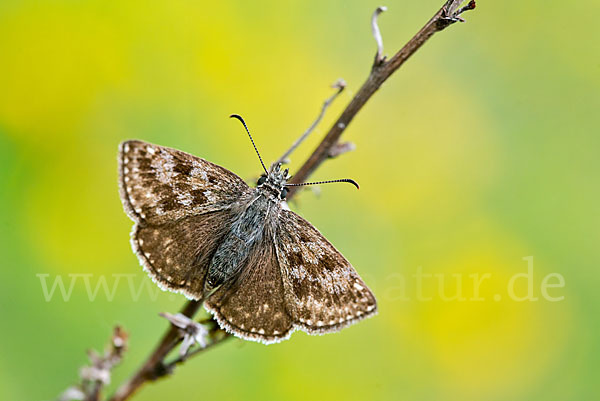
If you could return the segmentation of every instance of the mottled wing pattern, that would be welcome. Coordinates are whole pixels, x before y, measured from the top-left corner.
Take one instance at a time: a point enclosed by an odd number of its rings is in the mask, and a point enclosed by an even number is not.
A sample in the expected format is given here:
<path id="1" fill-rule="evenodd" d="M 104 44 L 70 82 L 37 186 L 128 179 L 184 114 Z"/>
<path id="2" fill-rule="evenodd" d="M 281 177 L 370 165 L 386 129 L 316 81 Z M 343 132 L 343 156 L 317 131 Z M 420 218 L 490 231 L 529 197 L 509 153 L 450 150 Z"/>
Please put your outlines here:
<path id="1" fill-rule="evenodd" d="M 207 161 L 184 152 L 139 141 L 125 141 L 120 145 L 119 166 L 120 195 L 126 212 L 135 223 L 131 235 L 132 246 L 146 271 L 163 288 L 182 293 L 193 299 L 201 299 L 206 272 L 210 261 L 232 221 L 239 212 L 236 201 L 251 190 L 243 180 L 228 170 Z"/>
<path id="2" fill-rule="evenodd" d="M 120 146 L 119 158 L 120 194 L 127 213 L 136 222 L 147 222 L 153 224 L 159 224 L 180 219 L 187 216 L 200 214 L 223 209 L 239 198 L 241 194 L 250 190 L 247 184 L 239 177 L 226 169 L 198 157 L 173 149 L 138 141 L 133 140 L 123 142 Z"/>
<path id="3" fill-rule="evenodd" d="M 279 266 L 277 259 L 272 236 L 268 235 L 252 250 L 247 264 L 242 273 L 235 282 L 223 286 L 207 299 L 205 306 L 215 317 L 223 329 L 247 340 L 258 341 L 268 344 L 281 341 L 288 338 L 294 328 L 293 322 L 285 307 L 284 290 Z"/>
<path id="4" fill-rule="evenodd" d="M 158 225 L 135 225 L 131 238 L 132 246 L 144 268 L 155 282 L 162 288 L 185 294 L 188 298 L 201 299 L 203 295 L 204 284 L 209 264 L 217 248 L 226 234 L 235 215 L 228 209 L 204 213 L 200 215 L 187 217 L 179 220 Z"/>
<path id="5" fill-rule="evenodd" d="M 308 222 L 293 212 L 286 210 L 282 210 L 275 239 L 277 255 L 281 270 L 287 310 L 297 326 L 310 334 L 320 334 L 339 330 L 362 319 L 377 314 L 377 304 L 374 296 L 350 264 L 319 231 Z"/>

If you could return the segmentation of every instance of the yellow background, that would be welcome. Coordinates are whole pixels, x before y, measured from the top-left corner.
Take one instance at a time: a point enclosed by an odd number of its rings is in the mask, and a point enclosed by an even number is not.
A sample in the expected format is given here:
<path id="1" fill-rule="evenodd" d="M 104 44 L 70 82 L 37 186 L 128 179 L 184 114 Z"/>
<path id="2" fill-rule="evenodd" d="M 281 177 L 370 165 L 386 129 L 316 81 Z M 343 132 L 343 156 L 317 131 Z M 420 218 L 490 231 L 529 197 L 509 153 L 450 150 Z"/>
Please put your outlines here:
<path id="1" fill-rule="evenodd" d="M 457 24 L 432 39 L 373 97 L 344 134 L 358 149 L 326 163 L 312 179 L 353 178 L 361 184 L 360 192 L 347 185 L 331 185 L 302 193 L 292 207 L 318 227 L 349 259 L 378 296 L 380 315 L 338 333 L 315 338 L 298 332 L 287 342 L 269 346 L 236 340 L 226 343 L 181 367 L 172 378 L 147 387 L 135 399 L 301 400 L 305 399 L 382 400 L 590 400 L 599 394 L 599 225 L 600 32 L 597 27 L 600 4 L 597 0 L 564 1 L 480 1 L 476 10 L 466 14 L 467 24 Z M 59 275 L 92 274 L 92 284 L 102 275 L 135 274 L 136 286 L 147 280 L 129 246 L 130 222 L 123 212 L 117 189 L 117 144 L 124 139 L 136 138 L 184 150 L 224 166 L 251 181 L 261 170 L 242 127 L 227 115 L 243 114 L 266 161 L 274 161 L 311 122 L 336 79 L 342 76 L 349 84 L 312 137 L 291 157 L 293 173 L 368 75 L 375 49 L 368 20 L 379 1 L 204 2 L 200 1 L 1 1 L 0 8 L 0 236 L 2 272 L 0 299 L 2 311 L 0 387 L 4 400 L 50 400 L 77 380 L 77 369 L 86 362 L 86 348 L 102 349 L 114 323 L 120 323 L 131 333 L 130 348 L 122 365 L 116 368 L 111 388 L 124 379 L 141 361 L 167 325 L 156 313 L 177 311 L 185 299 L 163 293 L 134 302 L 126 285 L 120 285 L 112 302 L 101 294 L 90 302 L 83 281 L 76 281 L 68 303 L 56 295 L 46 303 L 38 274 L 48 274 L 49 283 Z M 391 55 L 441 6 L 442 0 L 391 1 L 380 19 L 386 54 Z M 517 302 L 507 297 L 507 283 L 515 274 L 527 272 L 527 256 L 533 256 L 535 302 Z M 413 277 L 420 267 L 425 274 L 443 275 L 448 296 L 456 292 L 453 274 L 463 278 L 465 301 L 443 301 L 435 277 L 424 280 L 423 293 L 433 300 L 418 300 Z M 548 292 L 565 300 L 550 303 L 541 296 L 541 281 L 550 272 L 563 275 L 566 285 Z M 480 288 L 484 301 L 473 301 L 471 274 L 492 275 Z M 524 295 L 527 287 L 521 279 L 515 290 Z"/>

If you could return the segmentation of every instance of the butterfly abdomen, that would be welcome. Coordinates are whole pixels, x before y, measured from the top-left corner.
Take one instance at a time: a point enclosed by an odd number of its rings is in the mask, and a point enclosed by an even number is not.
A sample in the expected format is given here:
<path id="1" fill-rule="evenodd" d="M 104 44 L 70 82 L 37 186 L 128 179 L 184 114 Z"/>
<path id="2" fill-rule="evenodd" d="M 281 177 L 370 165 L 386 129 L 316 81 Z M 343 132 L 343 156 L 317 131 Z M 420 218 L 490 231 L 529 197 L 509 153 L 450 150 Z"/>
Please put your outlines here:
<path id="1" fill-rule="evenodd" d="M 231 228 L 218 248 L 210 263 L 205 288 L 209 291 L 221 285 L 235 280 L 246 265 L 248 260 L 248 256 L 256 245 L 259 244 L 265 234 L 265 225 L 268 220 L 267 217 L 272 207 L 273 203 L 262 195 L 258 195 L 238 216 L 231 225 Z"/>

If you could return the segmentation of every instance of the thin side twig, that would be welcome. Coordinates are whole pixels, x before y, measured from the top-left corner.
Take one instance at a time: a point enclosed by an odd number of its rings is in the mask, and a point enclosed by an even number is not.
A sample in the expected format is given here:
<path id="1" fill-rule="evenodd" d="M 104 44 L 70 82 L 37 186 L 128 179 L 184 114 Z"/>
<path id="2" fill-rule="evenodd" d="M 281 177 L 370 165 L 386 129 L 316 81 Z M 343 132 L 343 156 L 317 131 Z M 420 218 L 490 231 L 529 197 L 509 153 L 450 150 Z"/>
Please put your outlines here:
<path id="1" fill-rule="evenodd" d="M 342 79 L 338 79 L 332 86 L 332 88 L 336 89 L 336 92 L 324 101 L 319 114 L 313 122 L 306 130 L 291 146 L 281 157 L 274 162 L 274 164 L 281 163 L 287 163 L 287 160 L 291 153 L 312 133 L 324 116 L 326 111 L 331 104 L 339 94 L 343 91 L 346 86 L 346 82 Z"/>
<path id="2" fill-rule="evenodd" d="M 208 343 L 203 346 L 199 346 L 195 348 L 183 355 L 180 354 L 177 358 L 167 363 L 164 363 L 164 371 L 168 373 L 173 372 L 174 368 L 178 365 L 218 344 L 222 343 L 225 340 L 234 336 L 222 330 L 214 319 L 207 319 L 199 323 L 210 326 L 207 337 Z"/>
<path id="3" fill-rule="evenodd" d="M 110 342 L 102 354 L 89 349 L 88 354 L 90 365 L 83 366 L 80 370 L 80 383 L 65 390 L 57 399 L 57 401 L 70 401 L 74 400 L 91 401 L 100 401 L 104 386 L 110 383 L 111 374 L 114 367 L 120 363 L 127 348 L 128 334 L 119 326 L 114 327 Z"/>
<path id="4" fill-rule="evenodd" d="M 371 21 L 372 33 L 377 45 L 377 51 L 374 62 L 374 65 L 378 65 L 385 61 L 385 57 L 383 54 L 384 49 L 383 46 L 383 41 L 382 37 L 377 21 L 378 16 L 383 12 L 387 11 L 387 7 L 383 6 L 379 6 L 373 13 Z"/>

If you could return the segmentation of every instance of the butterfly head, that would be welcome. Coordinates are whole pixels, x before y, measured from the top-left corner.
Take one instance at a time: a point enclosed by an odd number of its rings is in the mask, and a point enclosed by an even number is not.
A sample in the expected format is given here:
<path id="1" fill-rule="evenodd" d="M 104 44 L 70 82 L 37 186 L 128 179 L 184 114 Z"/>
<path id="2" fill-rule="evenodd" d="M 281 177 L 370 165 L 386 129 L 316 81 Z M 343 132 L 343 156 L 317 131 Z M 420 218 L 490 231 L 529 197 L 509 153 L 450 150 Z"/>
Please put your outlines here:
<path id="1" fill-rule="evenodd" d="M 286 197 L 288 190 L 286 187 L 287 180 L 290 178 L 289 173 L 289 169 L 287 168 L 282 171 L 281 168 L 282 163 L 277 163 L 272 165 L 268 172 L 268 173 L 261 175 L 257 182 L 257 188 L 263 189 L 273 194 L 283 200 Z"/>

